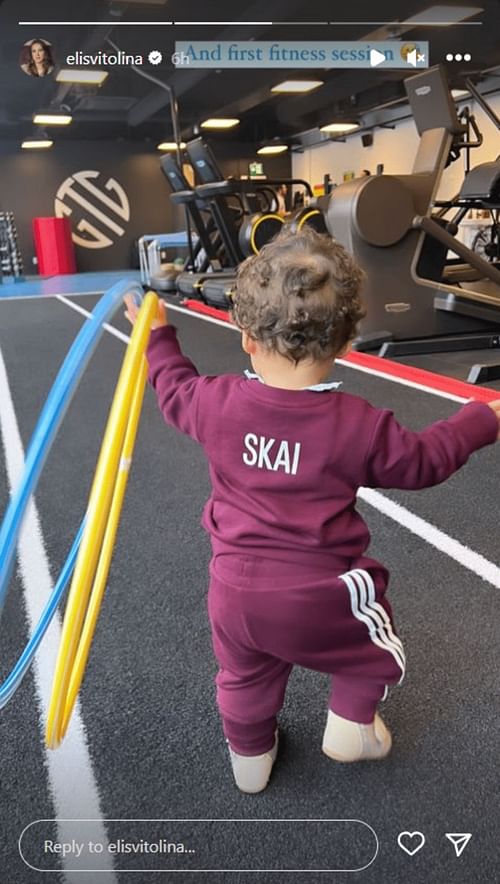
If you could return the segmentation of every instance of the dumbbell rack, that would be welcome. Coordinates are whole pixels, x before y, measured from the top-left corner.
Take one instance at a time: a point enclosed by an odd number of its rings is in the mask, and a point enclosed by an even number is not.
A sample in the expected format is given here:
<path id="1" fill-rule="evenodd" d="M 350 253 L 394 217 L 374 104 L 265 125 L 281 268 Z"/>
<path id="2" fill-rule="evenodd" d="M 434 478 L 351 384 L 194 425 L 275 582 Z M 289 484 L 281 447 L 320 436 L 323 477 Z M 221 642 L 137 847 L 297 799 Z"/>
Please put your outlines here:
<path id="1" fill-rule="evenodd" d="M 14 277 L 14 278 L 21 277 L 23 273 L 23 265 L 22 258 L 18 242 L 18 236 L 13 212 L 0 212 L 0 280 L 2 275 Z"/>

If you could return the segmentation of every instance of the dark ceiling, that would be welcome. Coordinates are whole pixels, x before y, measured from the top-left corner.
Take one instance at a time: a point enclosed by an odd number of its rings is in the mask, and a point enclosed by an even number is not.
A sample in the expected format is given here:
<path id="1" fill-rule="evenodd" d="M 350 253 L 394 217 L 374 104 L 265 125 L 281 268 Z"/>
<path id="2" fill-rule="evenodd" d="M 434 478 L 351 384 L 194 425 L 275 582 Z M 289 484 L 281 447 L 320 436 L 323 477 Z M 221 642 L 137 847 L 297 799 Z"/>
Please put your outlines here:
<path id="1" fill-rule="evenodd" d="M 482 25 L 437 27 L 405 26 L 403 30 L 372 23 L 402 21 L 437 4 L 430 0 L 380 0 L 376 3 L 353 0 L 347 7 L 322 0 L 236 0 L 204 0 L 136 0 L 122 3 L 115 0 L 79 0 L 78 4 L 67 0 L 0 0 L 0 139 L 17 140 L 35 134 L 32 118 L 34 111 L 69 107 L 75 120 L 67 130 L 57 130 L 58 139 L 105 139 L 158 140 L 173 137 L 166 92 L 136 75 L 129 67 L 113 67 L 102 88 L 58 85 L 52 76 L 35 81 L 19 70 L 19 51 L 23 41 L 36 36 L 49 40 L 55 47 L 57 66 L 74 51 L 93 52 L 109 48 L 108 37 L 125 52 L 146 55 L 152 49 L 158 49 L 169 59 L 176 40 L 197 39 L 227 40 L 248 39 L 328 40 L 387 39 L 401 35 L 405 40 L 430 40 L 430 64 L 444 63 L 447 52 L 471 53 L 471 63 L 447 63 L 451 85 L 460 86 L 465 75 L 474 72 L 479 81 L 482 73 L 500 65 L 500 0 L 457 0 L 444 5 L 481 7 L 484 11 L 469 20 Z M 257 143 L 274 137 L 289 138 L 335 119 L 359 119 L 371 110 L 398 100 L 404 95 L 403 79 L 408 71 L 301 69 L 300 76 L 314 75 L 325 81 L 323 87 L 304 97 L 271 95 L 269 87 L 297 72 L 292 70 L 174 70 L 170 59 L 155 67 L 147 63 L 142 69 L 174 87 L 178 97 L 183 138 L 191 137 L 201 119 L 211 114 L 239 116 L 242 125 L 219 137 Z M 122 24 L 142 21 L 235 21 L 295 21 L 303 24 L 185 26 Z M 106 25 L 19 26 L 18 21 L 65 21 L 103 21 Z M 313 21 L 331 20 L 334 14 L 344 21 L 371 22 L 357 25 L 312 25 Z"/>

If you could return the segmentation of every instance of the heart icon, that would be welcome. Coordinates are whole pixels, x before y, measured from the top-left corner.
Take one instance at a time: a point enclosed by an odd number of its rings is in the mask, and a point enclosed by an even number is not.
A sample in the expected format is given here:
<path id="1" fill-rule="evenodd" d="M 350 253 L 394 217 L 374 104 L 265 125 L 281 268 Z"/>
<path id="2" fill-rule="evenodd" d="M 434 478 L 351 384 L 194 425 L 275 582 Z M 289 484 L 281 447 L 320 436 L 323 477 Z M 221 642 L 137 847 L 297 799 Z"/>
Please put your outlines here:
<path id="1" fill-rule="evenodd" d="M 413 832 L 403 831 L 398 836 L 398 844 L 402 850 L 403 850 L 410 856 L 414 855 L 425 845 L 425 836 L 420 832 Z"/>

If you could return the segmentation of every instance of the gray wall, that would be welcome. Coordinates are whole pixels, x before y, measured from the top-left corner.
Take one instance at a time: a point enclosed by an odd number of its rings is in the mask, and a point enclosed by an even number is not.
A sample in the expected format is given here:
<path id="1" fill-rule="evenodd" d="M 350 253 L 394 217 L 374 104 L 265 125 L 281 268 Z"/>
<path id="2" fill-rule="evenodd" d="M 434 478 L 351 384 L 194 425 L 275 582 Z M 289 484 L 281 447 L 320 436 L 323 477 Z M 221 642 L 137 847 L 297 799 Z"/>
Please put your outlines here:
<path id="1" fill-rule="evenodd" d="M 159 154 L 153 147 L 120 142 L 57 141 L 50 150 L 36 151 L 21 150 L 18 144 L 0 143 L 0 210 L 14 211 L 26 273 L 37 272 L 32 260 L 35 253 L 32 235 L 32 218 L 39 216 L 55 216 L 54 201 L 61 184 L 74 173 L 90 170 L 100 172 L 99 178 L 88 180 L 114 203 L 121 204 L 121 198 L 104 187 L 110 178 L 115 179 L 125 192 L 129 206 L 128 212 L 130 216 L 128 221 L 79 184 L 74 185 L 74 190 L 91 204 L 90 211 L 77 204 L 71 196 L 64 197 L 63 202 L 72 209 L 71 220 L 74 231 L 79 222 L 85 219 L 102 235 L 112 240 L 111 244 L 103 248 L 75 246 L 78 271 L 93 271 L 129 268 L 133 240 L 145 233 L 159 233 L 177 229 L 180 224 L 176 219 L 169 197 L 170 190 L 159 166 Z M 113 230 L 94 214 L 96 209 L 104 214 L 115 226 Z M 96 235 L 83 232 L 78 235 L 92 242 Z"/>

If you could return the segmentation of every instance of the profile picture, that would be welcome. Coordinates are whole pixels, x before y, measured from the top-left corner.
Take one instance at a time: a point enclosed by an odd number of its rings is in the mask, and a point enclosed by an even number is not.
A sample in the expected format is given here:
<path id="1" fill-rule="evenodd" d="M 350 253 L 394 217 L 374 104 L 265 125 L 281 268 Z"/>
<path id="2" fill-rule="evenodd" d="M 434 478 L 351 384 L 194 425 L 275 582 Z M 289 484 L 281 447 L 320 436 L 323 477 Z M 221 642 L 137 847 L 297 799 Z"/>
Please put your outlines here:
<path id="1" fill-rule="evenodd" d="M 52 73 L 55 65 L 52 46 L 47 40 L 39 38 L 35 38 L 28 41 L 23 45 L 20 56 L 20 66 L 24 73 L 33 77 L 44 77 Z"/>

